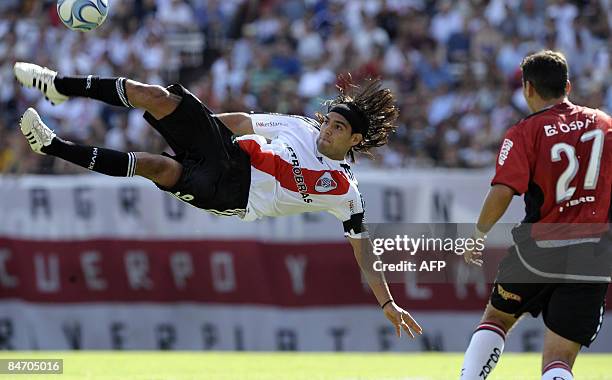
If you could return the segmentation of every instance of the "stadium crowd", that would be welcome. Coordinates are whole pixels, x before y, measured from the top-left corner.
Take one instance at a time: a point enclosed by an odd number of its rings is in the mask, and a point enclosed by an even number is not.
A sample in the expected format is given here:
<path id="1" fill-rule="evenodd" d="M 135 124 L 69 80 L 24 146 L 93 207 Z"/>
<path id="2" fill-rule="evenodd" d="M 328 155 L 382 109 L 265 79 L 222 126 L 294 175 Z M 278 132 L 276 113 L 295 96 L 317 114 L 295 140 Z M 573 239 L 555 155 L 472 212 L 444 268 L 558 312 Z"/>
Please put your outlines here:
<path id="1" fill-rule="evenodd" d="M 261 111 L 313 115 L 322 109 L 322 100 L 334 96 L 337 74 L 351 72 L 355 80 L 378 76 L 395 91 L 401 112 L 398 131 L 388 146 L 377 151 L 375 160 L 360 159 L 365 165 L 388 167 L 456 167 L 475 168 L 493 165 L 503 132 L 528 112 L 521 95 L 520 61 L 525 54 L 545 47 L 562 50 L 569 60 L 573 90 L 569 99 L 612 112 L 612 80 L 611 57 L 612 1 L 524 0 L 365 0 L 112 0 L 109 18 L 96 32 L 74 33 L 60 23 L 55 8 L 56 0 L 2 0 L 0 6 L 0 173 L 75 173 L 75 169 L 49 157 L 32 154 L 18 130 L 18 118 L 29 105 L 37 108 L 47 123 L 66 139 L 128 151 L 162 151 L 163 142 L 141 117 L 142 111 L 118 109 L 91 100 L 77 99 L 52 107 L 36 91 L 21 89 L 13 78 L 12 66 L 15 61 L 28 61 L 53 68 L 64 74 L 90 74 L 126 77 L 160 85 L 180 81 L 214 111 Z"/>

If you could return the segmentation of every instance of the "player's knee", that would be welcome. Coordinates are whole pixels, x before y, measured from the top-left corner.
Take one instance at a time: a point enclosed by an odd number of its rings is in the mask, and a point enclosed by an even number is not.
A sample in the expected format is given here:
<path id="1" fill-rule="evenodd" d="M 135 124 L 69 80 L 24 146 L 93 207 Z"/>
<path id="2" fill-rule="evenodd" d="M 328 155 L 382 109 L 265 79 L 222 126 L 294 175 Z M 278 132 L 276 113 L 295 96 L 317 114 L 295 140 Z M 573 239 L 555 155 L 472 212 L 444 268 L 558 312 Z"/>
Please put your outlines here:
<path id="1" fill-rule="evenodd" d="M 174 160 L 166 157 L 162 157 L 162 159 L 157 162 L 155 169 L 155 182 L 163 186 L 168 187 L 173 187 L 178 181 L 182 173 L 183 168 L 181 164 Z"/>
<path id="2" fill-rule="evenodd" d="M 170 94 L 166 89 L 160 86 L 156 85 L 147 85 L 142 87 L 143 98 L 150 107 L 156 107 L 163 106 Z"/>
<path id="3" fill-rule="evenodd" d="M 162 116 L 171 113 L 176 107 L 180 101 L 180 97 L 178 98 L 163 87 L 158 85 L 150 85 L 131 80 L 126 81 L 126 87 L 128 99 L 134 107 L 145 109 L 155 116 Z"/>
<path id="4" fill-rule="evenodd" d="M 155 85 L 148 85 L 144 91 L 145 97 L 146 108 L 156 119 L 160 119 L 168 115 L 174 111 L 180 102 L 180 97 L 171 93 L 163 87 Z"/>
<path id="5" fill-rule="evenodd" d="M 181 164 L 171 158 L 159 155 L 154 155 L 146 153 L 137 153 L 137 163 L 136 174 L 145 177 L 162 186 L 167 187 L 173 187 L 178 181 L 182 173 L 183 168 Z"/>

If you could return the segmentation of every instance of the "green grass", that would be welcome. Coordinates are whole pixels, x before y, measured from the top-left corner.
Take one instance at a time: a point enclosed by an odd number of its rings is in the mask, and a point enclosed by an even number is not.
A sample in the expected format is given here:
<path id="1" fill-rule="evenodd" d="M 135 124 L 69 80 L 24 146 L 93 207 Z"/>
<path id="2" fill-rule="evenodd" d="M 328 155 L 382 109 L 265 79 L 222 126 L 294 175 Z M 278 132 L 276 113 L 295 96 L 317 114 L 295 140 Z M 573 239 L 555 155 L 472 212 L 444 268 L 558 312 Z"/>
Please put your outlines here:
<path id="1" fill-rule="evenodd" d="M 456 380 L 462 360 L 462 354 L 393 354 L 271 353 L 166 352 L 107 352 L 103 351 L 73 352 L 6 352 L 0 352 L 0 359 L 29 358 L 60 358 L 64 360 L 64 375 L 0 375 L 0 379 L 24 379 L 93 380 L 110 379 L 133 380 L 237 380 L 243 379 L 266 380 Z M 540 358 L 539 354 L 517 354 L 507 353 L 488 380 L 540 379 Z M 612 355 L 584 354 L 578 358 L 574 371 L 579 380 L 612 380 Z"/>

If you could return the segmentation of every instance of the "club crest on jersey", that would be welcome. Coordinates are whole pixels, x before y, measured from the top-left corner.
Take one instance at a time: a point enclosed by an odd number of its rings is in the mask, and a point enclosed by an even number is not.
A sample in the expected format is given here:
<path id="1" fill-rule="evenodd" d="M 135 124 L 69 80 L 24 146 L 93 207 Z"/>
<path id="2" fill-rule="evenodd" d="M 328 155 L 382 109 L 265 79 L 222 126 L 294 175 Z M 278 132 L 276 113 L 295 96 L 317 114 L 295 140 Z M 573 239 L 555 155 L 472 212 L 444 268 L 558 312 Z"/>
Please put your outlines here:
<path id="1" fill-rule="evenodd" d="M 337 182 L 332 178 L 331 173 L 327 172 L 325 172 L 322 176 L 317 179 L 315 186 L 315 190 L 320 193 L 323 193 L 331 191 L 337 188 Z"/>

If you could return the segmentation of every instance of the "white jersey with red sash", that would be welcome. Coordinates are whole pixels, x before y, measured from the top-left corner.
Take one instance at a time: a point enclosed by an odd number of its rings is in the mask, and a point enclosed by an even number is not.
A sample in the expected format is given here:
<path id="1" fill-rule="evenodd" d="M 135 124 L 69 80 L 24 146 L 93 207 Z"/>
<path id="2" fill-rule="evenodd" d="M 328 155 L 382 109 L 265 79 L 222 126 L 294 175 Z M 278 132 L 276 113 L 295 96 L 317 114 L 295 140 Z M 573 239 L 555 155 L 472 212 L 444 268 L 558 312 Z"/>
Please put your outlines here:
<path id="1" fill-rule="evenodd" d="M 364 206 L 356 181 L 346 160 L 333 160 L 318 152 L 316 141 L 319 134 L 319 123 L 312 119 L 301 116 L 277 114 L 252 114 L 251 118 L 255 134 L 242 136 L 237 139 L 239 146 L 249 154 L 251 163 L 251 184 L 246 214 L 243 220 L 251 221 L 264 216 L 280 216 L 306 212 L 327 211 L 343 222 L 345 235 L 354 238 L 361 238 L 367 236 L 364 226 Z"/>

